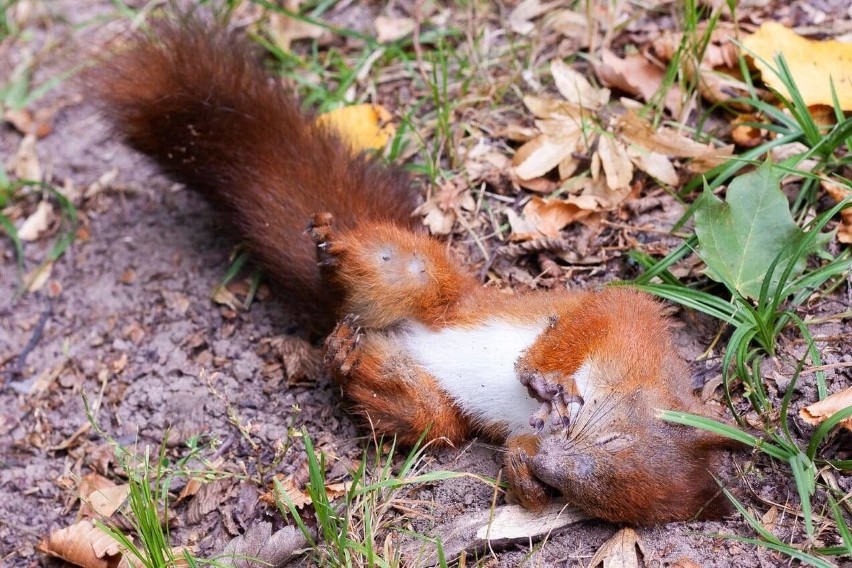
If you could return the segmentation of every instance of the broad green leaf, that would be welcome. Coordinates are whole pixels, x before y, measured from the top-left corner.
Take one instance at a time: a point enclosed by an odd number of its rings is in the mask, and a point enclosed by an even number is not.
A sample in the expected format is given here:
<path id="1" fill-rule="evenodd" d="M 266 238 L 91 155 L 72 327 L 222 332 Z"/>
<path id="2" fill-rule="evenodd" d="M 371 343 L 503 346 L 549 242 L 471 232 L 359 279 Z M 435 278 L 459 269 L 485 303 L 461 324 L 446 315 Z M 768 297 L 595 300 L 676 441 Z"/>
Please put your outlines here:
<path id="1" fill-rule="evenodd" d="M 758 298 L 762 283 L 776 257 L 785 250 L 774 270 L 770 291 L 776 290 L 778 278 L 790 260 L 790 255 L 805 234 L 792 219 L 787 199 L 780 188 L 780 178 L 783 173 L 767 161 L 753 172 L 738 177 L 731 182 L 724 202 L 706 188 L 696 206 L 695 228 L 699 244 L 698 253 L 707 265 L 707 275 L 745 296 L 754 299 Z M 805 256 L 798 259 L 790 278 L 800 274 L 805 266 Z M 823 240 L 817 239 L 821 246 Z"/>

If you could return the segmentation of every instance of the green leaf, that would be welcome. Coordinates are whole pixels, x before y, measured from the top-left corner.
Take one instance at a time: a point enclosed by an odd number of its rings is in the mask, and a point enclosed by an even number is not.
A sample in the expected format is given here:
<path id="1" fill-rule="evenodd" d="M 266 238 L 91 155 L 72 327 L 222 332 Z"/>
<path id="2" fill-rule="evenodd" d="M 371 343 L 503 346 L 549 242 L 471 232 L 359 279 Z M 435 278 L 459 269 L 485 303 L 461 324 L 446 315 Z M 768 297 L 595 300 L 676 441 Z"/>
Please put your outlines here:
<path id="1" fill-rule="evenodd" d="M 791 215 L 788 202 L 780 187 L 781 170 L 766 162 L 755 171 L 738 177 L 731 182 L 724 203 L 707 188 L 699 199 L 696 211 L 695 228 L 699 244 L 698 253 L 707 265 L 707 275 L 746 297 L 755 299 L 759 298 L 762 283 L 775 259 L 781 255 L 772 276 L 770 290 L 776 290 L 781 275 L 790 260 L 790 256 L 805 234 L 796 224 Z M 805 267 L 805 256 L 823 244 L 823 239 L 816 239 L 815 246 L 797 259 L 791 278 L 800 274 Z"/>

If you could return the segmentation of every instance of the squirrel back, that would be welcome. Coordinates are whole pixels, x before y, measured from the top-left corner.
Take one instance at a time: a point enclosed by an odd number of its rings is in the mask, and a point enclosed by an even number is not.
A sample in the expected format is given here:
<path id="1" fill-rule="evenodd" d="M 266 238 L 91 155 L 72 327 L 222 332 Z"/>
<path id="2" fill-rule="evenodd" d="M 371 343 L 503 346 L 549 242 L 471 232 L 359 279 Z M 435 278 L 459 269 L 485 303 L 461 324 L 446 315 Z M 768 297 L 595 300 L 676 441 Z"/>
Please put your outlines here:
<path id="1" fill-rule="evenodd" d="M 130 47 L 91 71 L 85 79 L 112 127 L 130 146 L 152 158 L 167 175 L 202 194 L 218 208 L 224 210 L 245 241 L 254 258 L 277 283 L 279 296 L 289 299 L 297 314 L 309 316 L 308 327 L 317 333 L 330 330 L 342 298 L 320 276 L 313 242 L 303 233 L 312 214 L 321 211 L 332 213 L 341 230 L 375 222 L 389 222 L 409 229 L 416 197 L 403 173 L 363 156 L 358 158 L 336 134 L 299 109 L 297 100 L 269 78 L 252 54 L 246 40 L 226 30 L 187 17 L 182 21 L 159 22 L 151 34 L 136 34 Z"/>

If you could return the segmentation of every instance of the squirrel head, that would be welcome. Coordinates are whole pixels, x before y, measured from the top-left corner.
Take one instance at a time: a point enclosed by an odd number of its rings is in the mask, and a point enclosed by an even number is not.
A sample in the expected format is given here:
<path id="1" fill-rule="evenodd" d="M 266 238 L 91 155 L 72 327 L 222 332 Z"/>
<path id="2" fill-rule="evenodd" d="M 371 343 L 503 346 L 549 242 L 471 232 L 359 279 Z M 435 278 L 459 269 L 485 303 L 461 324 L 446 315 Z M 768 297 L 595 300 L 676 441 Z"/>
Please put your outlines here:
<path id="1" fill-rule="evenodd" d="M 460 263 L 452 258 L 445 245 L 436 240 L 390 224 L 377 224 L 360 227 L 353 231 L 343 233 L 330 245 L 337 259 L 334 277 L 345 292 L 344 311 L 358 316 L 360 324 L 367 327 L 388 327 L 401 320 L 413 318 L 427 325 L 435 325 L 450 318 L 459 301 L 477 287 L 476 281 L 460 269 Z"/>
<path id="2" fill-rule="evenodd" d="M 614 522 L 636 525 L 645 525 L 663 522 L 717 518 L 727 512 L 727 503 L 712 474 L 712 460 L 714 452 L 732 445 L 727 440 L 689 427 L 667 423 L 658 418 L 641 390 L 626 394 L 613 394 L 593 403 L 587 402 L 574 424 L 566 431 L 541 436 L 538 454 L 531 459 L 532 474 L 546 484 L 560 491 L 569 501 L 593 516 Z"/>

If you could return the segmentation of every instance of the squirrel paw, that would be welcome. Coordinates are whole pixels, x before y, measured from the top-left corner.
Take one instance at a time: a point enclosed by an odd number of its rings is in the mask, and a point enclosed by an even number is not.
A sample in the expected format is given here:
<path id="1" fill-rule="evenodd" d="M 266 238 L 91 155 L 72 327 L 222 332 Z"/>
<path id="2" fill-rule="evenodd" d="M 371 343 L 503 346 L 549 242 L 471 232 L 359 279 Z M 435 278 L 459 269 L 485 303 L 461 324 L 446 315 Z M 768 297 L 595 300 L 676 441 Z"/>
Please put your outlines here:
<path id="1" fill-rule="evenodd" d="M 517 502 L 525 508 L 534 511 L 541 510 L 551 500 L 550 491 L 547 486 L 537 479 L 532 472 L 532 460 L 528 453 L 522 448 L 515 448 L 508 451 L 505 462 L 508 477 L 510 484 L 508 496 L 513 501 Z"/>
<path id="2" fill-rule="evenodd" d="M 324 365 L 336 376 L 346 376 L 357 367 L 360 356 L 360 345 L 363 332 L 356 322 L 357 317 L 349 315 L 337 324 L 335 328 L 325 341 L 325 350 Z"/>
<path id="3" fill-rule="evenodd" d="M 531 415 L 529 423 L 538 432 L 542 431 L 548 422 L 553 430 L 561 430 L 569 427 L 571 411 L 569 405 L 573 403 L 583 404 L 582 396 L 566 393 L 563 386 L 557 382 L 557 375 L 553 374 L 545 375 L 529 368 L 520 368 L 519 373 L 519 379 L 523 385 L 527 387 L 529 394 L 543 404 Z"/>
<path id="4" fill-rule="evenodd" d="M 312 216 L 306 231 L 315 243 L 318 263 L 322 267 L 329 267 L 336 266 L 338 262 L 337 256 L 332 249 L 332 245 L 334 240 L 333 215 L 327 212 L 316 213 Z"/>

